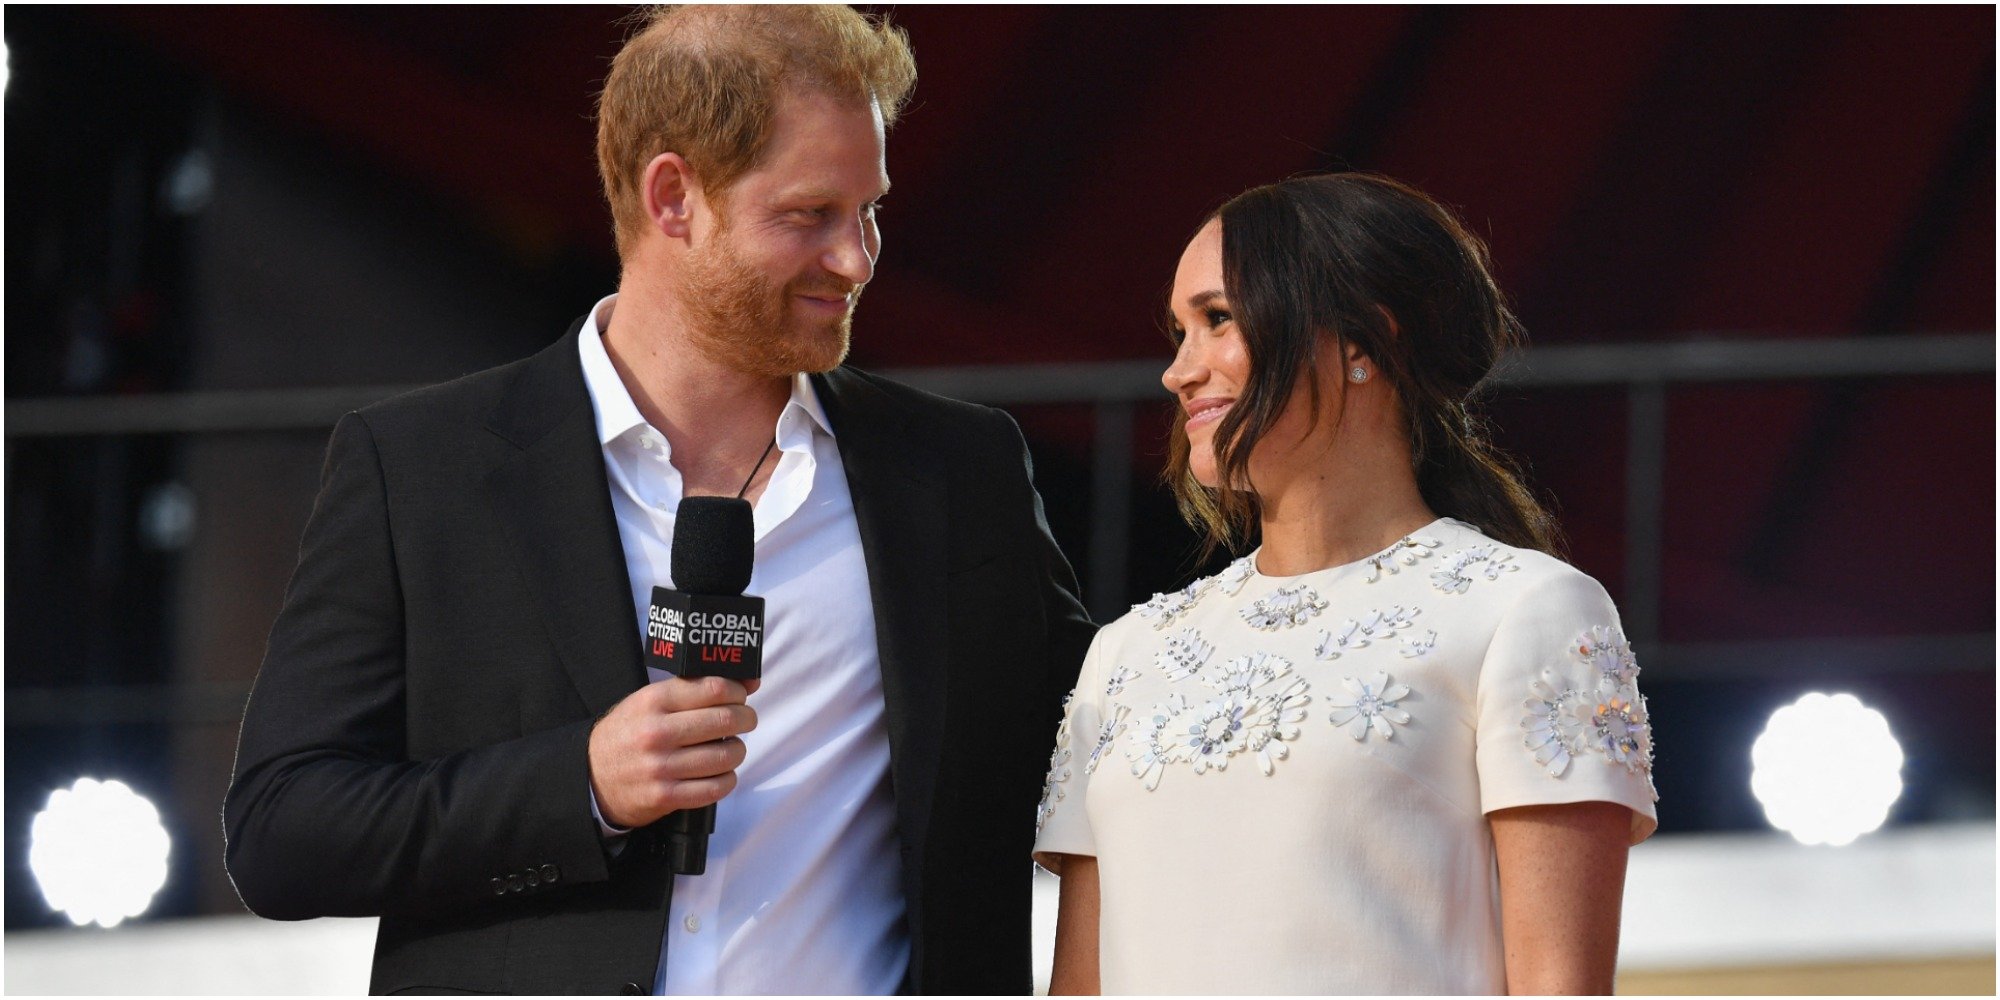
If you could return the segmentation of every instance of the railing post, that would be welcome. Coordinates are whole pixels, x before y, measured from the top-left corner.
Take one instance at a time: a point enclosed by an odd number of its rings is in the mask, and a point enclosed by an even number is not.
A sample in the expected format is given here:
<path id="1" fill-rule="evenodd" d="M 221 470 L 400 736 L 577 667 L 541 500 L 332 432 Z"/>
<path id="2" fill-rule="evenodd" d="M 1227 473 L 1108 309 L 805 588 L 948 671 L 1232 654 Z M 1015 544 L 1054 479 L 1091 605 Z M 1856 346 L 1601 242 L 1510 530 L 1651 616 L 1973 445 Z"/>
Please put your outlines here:
<path id="1" fill-rule="evenodd" d="M 1110 621 L 1126 610 L 1129 560 L 1134 405 L 1124 401 L 1100 401 L 1094 405 L 1094 419 L 1088 574 L 1086 588 L 1088 611 L 1100 622 Z"/>
<path id="2" fill-rule="evenodd" d="M 1636 379 L 1628 385 L 1625 594 L 1621 616 L 1629 640 L 1652 645 L 1659 639 L 1662 567 L 1666 399 L 1664 382 L 1654 379 Z"/>

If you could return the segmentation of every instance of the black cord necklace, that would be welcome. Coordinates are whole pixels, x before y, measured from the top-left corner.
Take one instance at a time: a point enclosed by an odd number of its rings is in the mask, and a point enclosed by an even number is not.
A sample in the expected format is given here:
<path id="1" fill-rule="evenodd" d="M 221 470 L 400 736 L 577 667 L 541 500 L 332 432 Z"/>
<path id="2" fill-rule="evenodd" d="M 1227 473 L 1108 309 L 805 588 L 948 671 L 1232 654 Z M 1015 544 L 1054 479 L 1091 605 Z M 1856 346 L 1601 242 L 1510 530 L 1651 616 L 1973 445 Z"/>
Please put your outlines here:
<path id="1" fill-rule="evenodd" d="M 753 468 L 736 496 L 737 499 L 743 499 L 750 485 L 775 446 L 775 435 L 767 446 L 757 463 Z"/>

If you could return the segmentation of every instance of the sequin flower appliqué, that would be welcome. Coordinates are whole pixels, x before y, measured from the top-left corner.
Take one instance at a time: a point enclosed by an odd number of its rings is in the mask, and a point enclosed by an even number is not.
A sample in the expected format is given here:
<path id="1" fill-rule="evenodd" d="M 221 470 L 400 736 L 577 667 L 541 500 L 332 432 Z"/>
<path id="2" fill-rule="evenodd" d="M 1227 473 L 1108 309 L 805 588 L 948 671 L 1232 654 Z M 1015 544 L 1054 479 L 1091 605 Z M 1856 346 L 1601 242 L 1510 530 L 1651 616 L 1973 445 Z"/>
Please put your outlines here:
<path id="1" fill-rule="evenodd" d="M 1326 609 L 1328 603 L 1308 585 L 1280 588 L 1267 596 L 1259 599 L 1240 613 L 1243 620 L 1253 628 L 1270 631 L 1302 625 Z"/>
<path id="2" fill-rule="evenodd" d="M 1069 743 L 1075 692 L 1064 697 L 1062 718 L 1057 731 L 1056 740 L 1040 801 L 1037 808 L 1036 829 L 1040 832 L 1053 812 L 1056 804 L 1064 798 L 1064 786 L 1071 774 L 1069 766 L 1071 755 Z"/>
<path id="3" fill-rule="evenodd" d="M 1577 758 L 1599 754 L 1607 764 L 1650 777 L 1653 755 L 1651 730 L 1645 700 L 1637 691 L 1638 666 L 1622 633 L 1612 626 L 1595 626 L 1573 639 L 1563 669 L 1545 668 L 1531 686 L 1522 723 L 1527 748 L 1551 776 L 1562 777 Z"/>

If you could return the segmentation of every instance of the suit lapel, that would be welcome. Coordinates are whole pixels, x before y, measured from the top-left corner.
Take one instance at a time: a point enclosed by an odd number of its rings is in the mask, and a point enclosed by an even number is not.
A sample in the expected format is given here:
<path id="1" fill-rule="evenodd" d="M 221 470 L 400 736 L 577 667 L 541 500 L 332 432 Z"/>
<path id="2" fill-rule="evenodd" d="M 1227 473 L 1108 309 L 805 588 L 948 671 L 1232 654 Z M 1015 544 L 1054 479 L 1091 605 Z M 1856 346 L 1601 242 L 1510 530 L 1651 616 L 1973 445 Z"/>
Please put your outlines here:
<path id="1" fill-rule="evenodd" d="M 489 419 L 489 428 L 521 449 L 487 477 L 488 494 L 521 565 L 527 586 L 536 594 L 536 608 L 581 699 L 592 715 L 599 715 L 646 682 L 626 563 L 610 501 L 609 486 L 575 339 L 580 319 L 569 335 L 523 364 L 514 382 Z"/>
<path id="2" fill-rule="evenodd" d="M 920 444 L 924 437 L 910 423 L 907 411 L 863 379 L 845 368 L 812 379 L 835 433 L 854 508 L 868 574 L 883 685 L 899 831 L 915 876 L 934 796 L 945 723 L 947 638 L 945 485 L 934 467 L 938 457 Z"/>

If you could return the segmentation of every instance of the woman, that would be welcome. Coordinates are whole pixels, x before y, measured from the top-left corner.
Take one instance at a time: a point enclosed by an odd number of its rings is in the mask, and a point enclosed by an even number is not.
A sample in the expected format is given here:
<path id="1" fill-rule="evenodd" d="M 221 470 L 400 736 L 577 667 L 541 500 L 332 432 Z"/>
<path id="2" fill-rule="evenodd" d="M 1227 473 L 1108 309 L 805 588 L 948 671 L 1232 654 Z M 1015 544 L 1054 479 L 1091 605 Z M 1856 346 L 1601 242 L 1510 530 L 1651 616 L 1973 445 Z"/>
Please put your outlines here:
<path id="1" fill-rule="evenodd" d="M 1605 993 L 1611 990 L 1627 847 L 1654 829 L 1650 734 L 1632 657 L 1611 602 L 1596 582 L 1553 556 L 1553 524 L 1484 436 L 1469 404 L 1519 328 L 1489 274 L 1485 249 L 1448 211 L 1415 190 L 1378 176 L 1339 173 L 1251 189 L 1223 206 L 1197 233 L 1181 258 L 1170 301 L 1177 356 L 1162 381 L 1180 400 L 1168 473 L 1185 512 L 1213 545 L 1262 544 L 1219 574 L 1145 603 L 1098 634 L 1065 712 L 1039 818 L 1036 860 L 1063 877 L 1052 993 Z"/>

